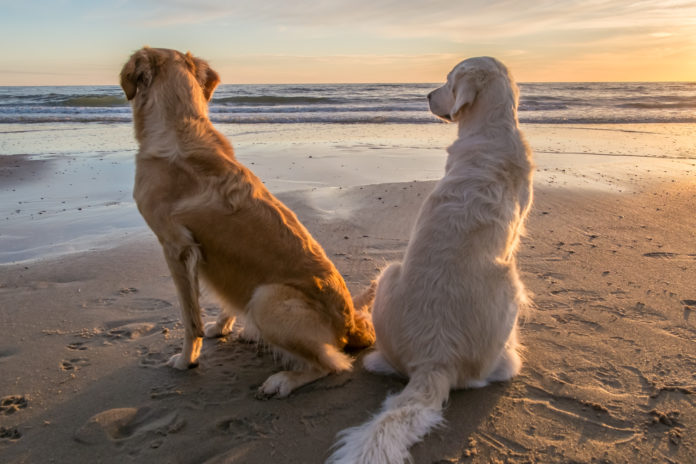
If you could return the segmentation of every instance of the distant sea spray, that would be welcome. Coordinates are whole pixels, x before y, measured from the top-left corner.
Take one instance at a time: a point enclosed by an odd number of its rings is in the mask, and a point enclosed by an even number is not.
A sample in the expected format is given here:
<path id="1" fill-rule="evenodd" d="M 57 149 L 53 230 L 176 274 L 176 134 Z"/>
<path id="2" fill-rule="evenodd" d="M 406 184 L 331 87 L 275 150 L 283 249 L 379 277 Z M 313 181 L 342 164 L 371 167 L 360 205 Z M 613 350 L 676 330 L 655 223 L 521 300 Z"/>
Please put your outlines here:
<path id="1" fill-rule="evenodd" d="M 367 123 L 377 124 L 399 123 L 426 124 L 439 122 L 428 110 L 426 95 L 439 84 L 343 84 L 233 85 L 229 84 L 218 87 L 210 106 L 210 118 L 217 123 L 253 124 L 258 123 L 325 123 L 344 124 Z M 520 121 L 524 123 L 567 124 L 620 123 L 696 123 L 696 83 L 521 83 Z M 131 110 L 119 86 L 90 86 L 28 87 L 0 87 L 0 123 L 37 123 L 74 122 L 123 123 L 131 122 Z"/>

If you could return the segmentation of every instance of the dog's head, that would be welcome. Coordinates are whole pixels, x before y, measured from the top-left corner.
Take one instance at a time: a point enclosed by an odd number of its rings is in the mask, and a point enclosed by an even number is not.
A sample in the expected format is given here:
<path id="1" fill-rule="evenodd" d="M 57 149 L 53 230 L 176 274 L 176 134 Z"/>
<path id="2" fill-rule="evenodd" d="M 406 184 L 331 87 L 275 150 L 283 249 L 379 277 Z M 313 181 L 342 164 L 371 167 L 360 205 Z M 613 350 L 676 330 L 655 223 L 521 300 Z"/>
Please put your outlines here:
<path id="1" fill-rule="evenodd" d="M 145 47 L 133 54 L 123 68 L 120 75 L 120 82 L 128 100 L 132 100 L 139 96 L 144 96 L 156 85 L 166 85 L 165 81 L 169 81 L 178 88 L 188 81 L 193 81 L 199 86 L 205 101 L 209 101 L 220 80 L 218 74 L 203 60 L 195 57 L 189 53 L 184 54 L 175 50 Z"/>
<path id="2" fill-rule="evenodd" d="M 447 77 L 447 82 L 441 87 L 435 90 L 428 95 L 430 109 L 433 114 L 449 122 L 459 121 L 466 112 L 472 108 L 477 101 L 484 100 L 484 94 L 492 105 L 497 101 L 514 106 L 512 110 L 516 111 L 518 90 L 507 69 L 500 61 L 490 57 L 475 57 L 463 61 L 454 67 Z"/>

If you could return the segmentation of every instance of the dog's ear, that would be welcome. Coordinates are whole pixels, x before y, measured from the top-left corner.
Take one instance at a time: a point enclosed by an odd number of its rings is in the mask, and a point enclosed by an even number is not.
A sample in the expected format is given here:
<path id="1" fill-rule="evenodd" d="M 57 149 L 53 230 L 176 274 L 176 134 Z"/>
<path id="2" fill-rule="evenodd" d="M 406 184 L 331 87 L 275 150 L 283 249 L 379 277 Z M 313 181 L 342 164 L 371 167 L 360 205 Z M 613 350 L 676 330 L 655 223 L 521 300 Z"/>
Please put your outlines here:
<path id="1" fill-rule="evenodd" d="M 215 89 L 220 82 L 220 78 L 217 72 L 213 70 L 205 60 L 194 57 L 189 51 L 186 55 L 190 67 L 201 87 L 207 101 L 209 102 Z"/>
<path id="2" fill-rule="evenodd" d="M 124 66 L 120 75 L 120 84 L 125 93 L 128 100 L 132 100 L 135 96 L 139 87 L 144 87 L 149 86 L 152 80 L 152 76 L 153 72 L 151 62 L 148 55 L 148 48 L 145 47 L 132 55 L 128 62 Z"/>
<path id="3" fill-rule="evenodd" d="M 214 91 L 220 82 L 220 78 L 217 72 L 208 66 L 207 67 L 205 73 L 205 77 L 203 80 L 202 86 L 206 100 L 210 101 L 212 97 Z"/>
<path id="4" fill-rule="evenodd" d="M 453 83 L 454 102 L 449 114 L 452 119 L 456 121 L 458 115 L 464 110 L 466 106 L 473 104 L 479 90 L 478 79 L 469 73 L 457 75 Z"/>

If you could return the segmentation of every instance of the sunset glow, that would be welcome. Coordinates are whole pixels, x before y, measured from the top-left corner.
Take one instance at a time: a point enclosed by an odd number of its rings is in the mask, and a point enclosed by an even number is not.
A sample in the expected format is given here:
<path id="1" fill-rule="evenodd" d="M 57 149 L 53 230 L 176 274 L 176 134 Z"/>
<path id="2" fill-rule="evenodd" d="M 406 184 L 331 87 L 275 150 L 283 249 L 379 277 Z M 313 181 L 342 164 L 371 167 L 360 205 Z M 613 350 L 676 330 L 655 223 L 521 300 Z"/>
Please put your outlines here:
<path id="1" fill-rule="evenodd" d="M 102 4 L 77 1 L 55 2 L 31 1 L 21 2 L 2 1 L 0 32 L 4 54 L 0 72 L 0 85 L 115 84 L 117 71 L 131 52 L 145 45 L 188 50 L 211 61 L 226 83 L 367 82 L 438 82 L 454 62 L 473 55 L 494 55 L 507 63 L 520 81 L 696 81 L 696 2 L 675 0 L 564 2 L 533 0 L 522 7 L 506 1 L 431 2 L 401 1 L 292 1 L 238 2 L 231 5 L 220 0 L 169 2 L 154 0 L 135 1 L 127 0 Z"/>

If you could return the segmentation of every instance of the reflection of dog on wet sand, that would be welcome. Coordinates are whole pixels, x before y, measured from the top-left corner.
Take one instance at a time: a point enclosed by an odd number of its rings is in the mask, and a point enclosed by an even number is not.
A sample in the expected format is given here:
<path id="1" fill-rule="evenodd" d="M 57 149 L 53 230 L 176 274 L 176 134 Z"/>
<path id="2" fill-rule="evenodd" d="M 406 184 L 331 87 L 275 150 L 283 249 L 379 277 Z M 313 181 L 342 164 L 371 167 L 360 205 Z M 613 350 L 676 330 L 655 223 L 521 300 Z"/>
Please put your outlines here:
<path id="1" fill-rule="evenodd" d="M 263 395 L 284 397 L 296 388 L 333 372 L 351 369 L 351 358 L 341 351 L 346 347 L 366 347 L 374 342 L 374 333 L 368 313 L 356 310 L 343 279 L 322 249 L 291 211 L 271 194 L 257 177 L 235 159 L 231 145 L 212 125 L 207 116 L 207 103 L 219 81 L 218 75 L 201 59 L 174 50 L 145 48 L 134 53 L 121 72 L 121 85 L 132 104 L 136 139 L 138 143 L 134 197 L 141 213 L 160 241 L 179 296 L 185 332 L 183 350 L 167 363 L 181 370 L 197 365 L 203 336 L 214 337 L 230 333 L 236 316 L 243 316 L 245 336 L 259 338 L 295 365 L 296 369 L 279 372 L 269 377 L 258 391 Z M 222 300 L 223 310 L 216 322 L 203 325 L 199 303 L 199 275 Z"/>
<path id="2" fill-rule="evenodd" d="M 523 225 L 532 202 L 532 172 L 531 151 L 518 128 L 517 115 L 518 90 L 505 66 L 492 57 L 467 59 L 456 66 L 448 76 L 447 83 L 428 96 L 432 113 L 446 120 L 458 122 L 458 139 L 449 148 L 445 174 L 422 206 L 402 262 L 388 266 L 378 278 L 373 310 L 373 320 L 377 336 L 376 350 L 365 357 L 364 366 L 371 371 L 407 375 L 410 381 L 401 393 L 387 398 L 381 411 L 367 423 L 344 431 L 329 463 L 394 464 L 409 459 L 408 448 L 421 439 L 433 427 L 443 422 L 442 409 L 451 388 L 481 388 L 491 382 L 508 380 L 519 372 L 521 365 L 518 349 L 516 324 L 519 307 L 526 303 L 525 290 L 518 277 L 515 255 Z"/>

